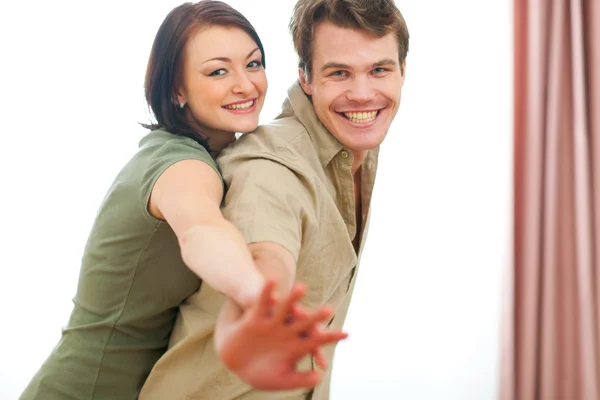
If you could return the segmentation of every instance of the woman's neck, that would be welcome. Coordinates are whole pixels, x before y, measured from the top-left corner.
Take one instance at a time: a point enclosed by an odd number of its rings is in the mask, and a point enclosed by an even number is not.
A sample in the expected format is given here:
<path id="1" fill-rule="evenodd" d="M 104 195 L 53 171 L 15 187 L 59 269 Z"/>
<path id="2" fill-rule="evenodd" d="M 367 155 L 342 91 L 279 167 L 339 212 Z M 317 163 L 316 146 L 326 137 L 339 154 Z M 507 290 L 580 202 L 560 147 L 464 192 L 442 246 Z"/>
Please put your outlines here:
<path id="1" fill-rule="evenodd" d="M 212 157 L 216 158 L 224 148 L 235 141 L 235 132 L 229 132 L 211 128 L 204 125 L 195 120 L 188 109 L 186 113 L 188 121 L 197 132 L 202 139 L 207 143 Z"/>
<path id="2" fill-rule="evenodd" d="M 209 147 L 211 156 L 214 158 L 216 158 L 224 148 L 235 141 L 235 133 L 231 132 L 212 132 L 207 134 L 203 132 Z"/>

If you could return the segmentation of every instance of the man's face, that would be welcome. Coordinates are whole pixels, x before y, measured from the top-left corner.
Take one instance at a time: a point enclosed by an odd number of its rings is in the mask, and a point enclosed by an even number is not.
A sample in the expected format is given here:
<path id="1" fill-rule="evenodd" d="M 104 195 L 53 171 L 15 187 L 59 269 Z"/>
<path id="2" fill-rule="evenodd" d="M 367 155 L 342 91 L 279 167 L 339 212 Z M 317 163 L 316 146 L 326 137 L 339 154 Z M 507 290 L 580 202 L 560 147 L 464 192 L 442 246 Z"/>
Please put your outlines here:
<path id="1" fill-rule="evenodd" d="M 312 74 L 310 83 L 300 71 L 300 81 L 304 92 L 312 97 L 312 102 L 317 115 L 321 122 L 338 141 L 355 153 L 374 148 L 381 144 L 385 137 L 399 106 L 404 78 L 399 60 L 398 44 L 393 32 L 379 39 L 365 32 L 339 27 L 329 22 L 322 22 L 317 27 L 314 34 Z"/>

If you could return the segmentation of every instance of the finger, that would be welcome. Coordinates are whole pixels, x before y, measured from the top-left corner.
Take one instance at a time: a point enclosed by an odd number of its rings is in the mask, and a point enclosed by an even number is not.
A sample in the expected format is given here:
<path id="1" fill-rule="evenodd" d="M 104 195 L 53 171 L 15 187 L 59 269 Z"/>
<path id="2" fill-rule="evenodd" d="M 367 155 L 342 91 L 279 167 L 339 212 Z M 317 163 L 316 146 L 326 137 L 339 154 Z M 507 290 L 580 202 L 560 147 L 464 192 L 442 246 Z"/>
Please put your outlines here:
<path id="1" fill-rule="evenodd" d="M 305 308 L 297 304 L 294 304 L 291 310 L 291 314 L 293 317 L 295 322 L 296 321 L 303 320 L 311 316 L 311 313 Z"/>
<path id="2" fill-rule="evenodd" d="M 336 343 L 347 338 L 348 337 L 348 333 L 341 331 L 324 331 L 317 333 L 310 336 L 311 342 L 316 345 L 319 346 Z"/>
<path id="3" fill-rule="evenodd" d="M 317 370 L 313 370 L 309 371 L 297 372 L 295 371 L 283 377 L 280 377 L 277 383 L 280 390 L 286 390 L 293 389 L 304 388 L 308 389 L 313 388 L 319 383 L 322 377 L 322 372 Z"/>
<path id="4" fill-rule="evenodd" d="M 296 304 L 292 306 L 290 311 L 284 322 L 286 325 L 290 325 L 303 320 L 304 320 L 312 315 L 306 310 L 302 307 Z"/>
<path id="5" fill-rule="evenodd" d="M 327 361 L 325 356 L 322 350 L 320 348 L 316 350 L 312 353 L 312 354 L 316 364 L 318 367 L 324 370 L 327 368 Z"/>
<path id="6" fill-rule="evenodd" d="M 296 284 L 292 289 L 287 298 L 280 305 L 277 310 L 275 314 L 274 320 L 285 323 L 291 323 L 294 318 L 289 318 L 292 314 L 292 310 L 294 306 L 304 295 L 306 291 L 306 287 L 302 284 Z"/>
<path id="7" fill-rule="evenodd" d="M 256 309 L 256 313 L 260 316 L 264 316 L 269 317 L 273 306 L 274 300 L 273 291 L 276 285 L 276 281 L 272 279 L 268 279 L 265 283 L 258 302 Z"/>
<path id="8" fill-rule="evenodd" d="M 327 306 L 323 306 L 316 311 L 312 314 L 303 319 L 298 319 L 294 325 L 295 329 L 300 332 L 309 332 L 314 328 L 320 323 L 328 320 L 333 314 L 333 309 Z"/>
<path id="9" fill-rule="evenodd" d="M 299 359 L 308 354 L 314 354 L 320 347 L 328 345 L 334 345 L 349 336 L 346 332 L 336 331 L 327 331 L 323 332 L 315 329 L 312 333 L 311 331 L 309 337 L 296 343 L 295 348 L 291 352 Z"/>

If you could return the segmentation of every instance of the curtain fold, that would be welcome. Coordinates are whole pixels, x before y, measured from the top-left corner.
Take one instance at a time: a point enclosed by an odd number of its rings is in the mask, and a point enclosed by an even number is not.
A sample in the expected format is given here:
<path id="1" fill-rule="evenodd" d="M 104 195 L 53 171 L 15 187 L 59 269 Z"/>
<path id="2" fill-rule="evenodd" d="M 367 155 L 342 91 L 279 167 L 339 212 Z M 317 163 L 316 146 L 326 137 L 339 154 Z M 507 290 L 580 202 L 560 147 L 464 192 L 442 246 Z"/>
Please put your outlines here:
<path id="1" fill-rule="evenodd" d="M 600 141 L 599 137 L 600 99 L 599 73 L 600 65 L 600 0 L 514 0 L 514 183 L 513 262 L 507 295 L 500 398 L 504 400 L 600 400 L 599 382 L 600 340 L 599 268 L 600 264 Z"/>

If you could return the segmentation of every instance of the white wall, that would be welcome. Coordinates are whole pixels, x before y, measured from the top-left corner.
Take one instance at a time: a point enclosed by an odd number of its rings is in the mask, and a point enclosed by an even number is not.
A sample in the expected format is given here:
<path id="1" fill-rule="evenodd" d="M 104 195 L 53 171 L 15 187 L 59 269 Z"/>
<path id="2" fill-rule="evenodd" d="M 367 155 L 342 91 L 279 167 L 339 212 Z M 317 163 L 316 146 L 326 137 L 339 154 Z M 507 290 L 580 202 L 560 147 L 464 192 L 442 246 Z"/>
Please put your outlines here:
<path id="1" fill-rule="evenodd" d="M 508 235 L 511 161 L 511 26 L 509 1 L 485 2 L 474 0 L 398 0 L 412 34 L 403 103 L 382 152 L 368 241 L 347 326 L 352 337 L 338 348 L 332 400 L 373 399 L 491 400 L 496 398 L 499 355 L 500 284 Z M 0 111 L 3 133 L 0 139 L 0 207 L 3 223 L 0 260 L 0 311 L 2 315 L 0 370 L 0 399 L 15 399 L 58 340 L 71 308 L 83 246 L 97 208 L 115 174 L 134 151 L 144 130 L 136 124 L 147 117 L 142 92 L 144 68 L 154 34 L 165 15 L 179 1 L 72 2 L 69 1 L 2 2 L 0 6 Z M 270 88 L 262 118 L 264 122 L 276 115 L 287 88 L 296 77 L 296 61 L 286 27 L 294 0 L 229 1 L 255 24 L 265 44 Z"/>

